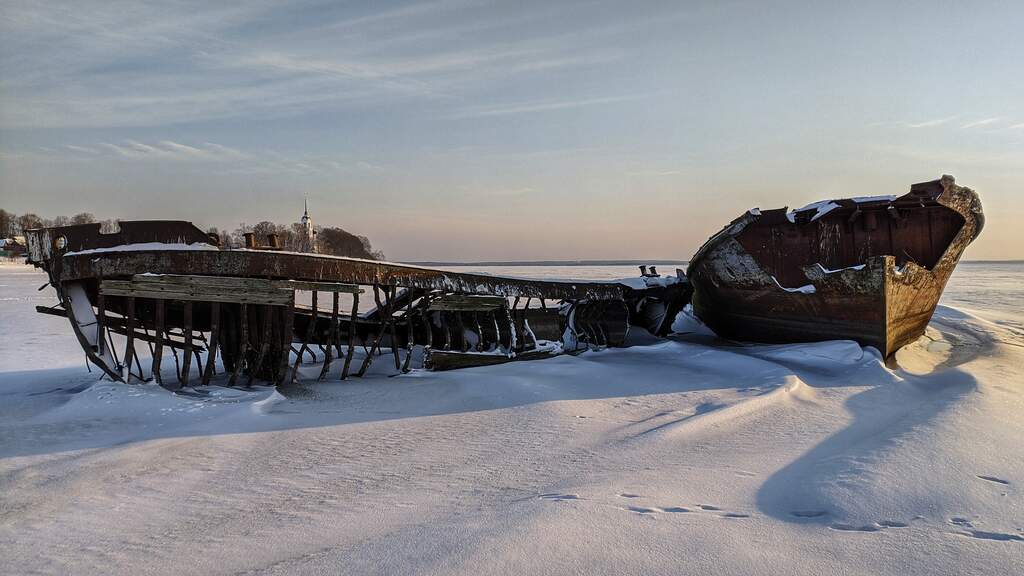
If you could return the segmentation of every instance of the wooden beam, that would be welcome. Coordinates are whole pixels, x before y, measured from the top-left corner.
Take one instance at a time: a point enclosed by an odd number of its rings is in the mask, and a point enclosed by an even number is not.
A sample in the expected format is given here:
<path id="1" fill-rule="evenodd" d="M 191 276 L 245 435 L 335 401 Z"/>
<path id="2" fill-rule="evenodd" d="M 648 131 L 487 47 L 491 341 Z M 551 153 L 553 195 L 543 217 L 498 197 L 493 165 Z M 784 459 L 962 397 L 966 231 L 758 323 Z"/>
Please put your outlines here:
<path id="1" fill-rule="evenodd" d="M 354 284 L 325 282 L 319 282 L 288 280 L 282 280 L 280 281 L 270 281 L 275 288 L 287 290 L 318 291 L 338 293 L 348 293 L 353 294 L 365 292 L 360 286 Z"/>
<path id="2" fill-rule="evenodd" d="M 429 310 L 438 310 L 460 312 L 485 312 L 494 310 L 508 305 L 505 297 L 499 296 L 463 295 L 449 294 L 436 299 L 430 302 Z"/>

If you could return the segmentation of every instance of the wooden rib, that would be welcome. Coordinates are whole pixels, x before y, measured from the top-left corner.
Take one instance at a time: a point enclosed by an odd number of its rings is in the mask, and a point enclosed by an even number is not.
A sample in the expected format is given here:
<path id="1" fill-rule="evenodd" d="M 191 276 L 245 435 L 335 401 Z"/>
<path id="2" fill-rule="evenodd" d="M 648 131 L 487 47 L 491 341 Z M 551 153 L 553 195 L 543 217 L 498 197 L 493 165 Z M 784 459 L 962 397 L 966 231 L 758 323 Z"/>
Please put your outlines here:
<path id="1" fill-rule="evenodd" d="M 215 369 L 216 358 L 219 345 L 220 313 L 220 303 L 213 301 L 210 305 L 211 329 L 211 335 L 208 347 L 207 360 L 206 365 L 203 371 L 202 383 L 203 387 L 208 385 Z"/>
<path id="2" fill-rule="evenodd" d="M 152 364 L 151 368 L 152 376 L 159 385 L 163 386 L 161 374 L 161 367 L 163 348 L 163 337 L 165 314 L 165 301 L 158 300 L 154 302 L 156 306 L 155 317 L 155 338 L 156 336 L 155 348 L 152 354 Z"/>
<path id="3" fill-rule="evenodd" d="M 378 325 L 377 331 L 375 335 L 373 343 L 364 360 L 357 374 L 359 377 L 363 376 L 370 366 L 374 355 L 379 350 L 381 341 L 386 330 L 391 313 L 389 306 L 382 304 L 379 295 L 378 286 L 374 285 L 375 302 L 382 318 Z"/>
<path id="4" fill-rule="evenodd" d="M 301 362 L 304 351 L 309 350 L 308 342 L 311 340 L 315 331 L 315 327 L 318 317 L 318 291 L 312 291 L 312 310 L 310 319 L 307 325 L 307 328 L 297 353 L 296 359 L 291 374 L 291 381 L 296 383 L 298 374 L 298 369 Z M 316 361 L 315 355 L 310 351 Z M 287 363 L 283 364 L 286 368 Z"/>
<path id="5" fill-rule="evenodd" d="M 240 305 L 239 342 L 236 352 L 235 364 L 233 368 L 233 372 L 229 380 L 229 386 L 234 386 L 243 364 L 246 362 L 246 356 L 248 352 L 248 328 L 247 305 L 243 303 Z"/>
<path id="6" fill-rule="evenodd" d="M 413 355 L 414 345 L 414 340 L 412 316 L 413 312 L 413 302 L 415 298 L 415 292 L 410 292 L 407 299 L 406 314 L 406 326 L 407 332 L 406 355 L 404 363 L 401 370 L 404 374 L 410 371 L 411 361 Z M 412 287 L 407 290 L 414 290 Z"/>
<path id="7" fill-rule="evenodd" d="M 185 345 L 183 355 L 182 370 L 179 376 L 179 381 L 183 386 L 187 386 L 189 381 L 193 349 L 192 346 L 192 328 L 193 304 L 189 301 L 184 302 L 184 317 L 183 321 L 184 339 Z"/>
<path id="8" fill-rule="evenodd" d="M 337 346 L 338 334 L 338 325 L 339 306 L 340 292 L 333 292 L 333 298 L 331 320 L 328 345 L 324 348 L 325 355 L 322 368 L 318 378 L 321 381 L 325 379 L 332 361 L 332 347 Z"/>
<path id="9" fill-rule="evenodd" d="M 388 307 L 391 312 L 388 322 L 390 325 L 391 347 L 396 370 L 401 372 L 401 364 L 397 338 L 397 323 L 394 317 L 394 307 L 397 300 L 397 287 L 391 286 L 388 297 L 389 301 Z"/>
<path id="10" fill-rule="evenodd" d="M 259 311 L 259 316 L 262 321 L 262 334 L 259 351 L 253 366 L 250 367 L 250 371 L 247 386 L 251 387 L 257 373 L 260 369 L 266 355 L 269 350 L 272 328 L 271 307 L 267 306 L 260 306 Z"/>
<path id="11" fill-rule="evenodd" d="M 125 353 L 124 352 L 125 364 L 127 373 L 125 382 L 130 384 L 131 372 L 131 366 L 134 355 L 135 309 L 135 297 L 128 297 L 126 303 L 126 327 L 127 331 Z"/>
<path id="12" fill-rule="evenodd" d="M 353 293 L 353 302 L 351 312 L 349 330 L 349 339 L 341 376 L 342 380 L 348 379 L 350 365 L 354 352 L 356 333 L 356 329 L 358 314 L 359 292 Z"/>
<path id="13" fill-rule="evenodd" d="M 282 356 L 279 371 L 279 383 L 283 383 L 288 371 L 289 356 L 291 348 L 291 344 L 294 337 L 294 314 L 295 310 L 294 303 L 294 292 L 292 292 L 291 304 L 282 310 L 283 318 L 281 330 L 282 332 L 280 342 Z M 293 373 L 293 381 L 295 376 Z"/>

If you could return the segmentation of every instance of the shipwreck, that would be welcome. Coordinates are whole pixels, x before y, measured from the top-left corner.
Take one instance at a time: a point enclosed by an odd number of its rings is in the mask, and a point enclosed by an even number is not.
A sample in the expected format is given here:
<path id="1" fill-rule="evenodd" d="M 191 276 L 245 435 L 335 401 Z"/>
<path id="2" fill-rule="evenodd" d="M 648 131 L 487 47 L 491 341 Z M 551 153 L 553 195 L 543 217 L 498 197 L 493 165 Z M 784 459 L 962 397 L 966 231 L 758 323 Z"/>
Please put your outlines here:
<path id="1" fill-rule="evenodd" d="M 114 380 L 155 379 L 169 389 L 189 385 L 195 379 L 206 385 L 220 364 L 233 386 L 240 377 L 282 383 L 294 379 L 304 358 L 323 362 L 319 378 L 363 376 L 374 361 L 393 363 L 395 374 L 421 367 L 439 370 L 540 358 L 583 349 L 622 346 L 633 324 L 664 336 L 690 296 L 690 286 L 682 272 L 666 277 L 648 273 L 627 282 L 545 281 L 462 273 L 379 261 L 283 251 L 273 234 L 262 245 L 249 233 L 243 249 L 221 247 L 219 239 L 185 221 L 123 221 L 118 232 L 101 234 L 99 223 L 28 231 L 28 261 L 45 270 L 58 298 L 57 304 L 36 311 L 66 317 L 89 361 Z M 171 349 L 177 378 L 163 382 L 161 365 L 167 348 Z M 146 376 L 136 346 L 148 346 L 151 365 Z"/>
<path id="2" fill-rule="evenodd" d="M 677 314 L 687 306 L 720 337 L 739 341 L 784 342 L 848 339 L 876 348 L 887 357 L 922 334 L 964 249 L 980 232 L 985 221 L 977 194 L 947 177 L 914 185 L 902 196 L 872 196 L 820 202 L 795 210 L 749 210 L 709 239 L 691 259 L 686 273 L 662 276 L 641 266 L 641 277 L 617 281 L 551 281 L 492 276 L 361 259 L 284 251 L 273 234 L 264 243 L 247 233 L 244 248 L 230 248 L 186 221 L 124 221 L 117 232 L 102 234 L 99 223 L 27 230 L 28 261 L 46 271 L 58 303 L 36 311 L 66 317 L 88 360 L 113 380 L 153 379 L 169 389 L 209 382 L 219 367 L 231 385 L 256 379 L 277 383 L 294 381 L 305 358 L 322 363 L 318 378 L 363 376 L 374 362 L 386 362 L 398 374 L 420 367 L 441 370 L 542 358 L 588 349 L 624 346 L 633 326 L 666 337 Z M 171 349 L 176 378 L 163 381 L 164 349 Z M 137 346 L 147 346 L 151 365 L 144 371 Z"/>
<path id="3" fill-rule="evenodd" d="M 720 336 L 730 339 L 774 343 L 848 339 L 876 348 L 887 357 L 923 334 L 946 284 L 964 250 L 980 233 L 985 223 L 980 201 L 975 191 L 956 185 L 953 176 L 944 176 L 938 180 L 915 184 L 902 196 L 877 196 L 818 202 L 800 209 L 750 210 L 710 238 L 691 259 L 686 273 L 694 288 L 692 303 L 695 314 Z"/>

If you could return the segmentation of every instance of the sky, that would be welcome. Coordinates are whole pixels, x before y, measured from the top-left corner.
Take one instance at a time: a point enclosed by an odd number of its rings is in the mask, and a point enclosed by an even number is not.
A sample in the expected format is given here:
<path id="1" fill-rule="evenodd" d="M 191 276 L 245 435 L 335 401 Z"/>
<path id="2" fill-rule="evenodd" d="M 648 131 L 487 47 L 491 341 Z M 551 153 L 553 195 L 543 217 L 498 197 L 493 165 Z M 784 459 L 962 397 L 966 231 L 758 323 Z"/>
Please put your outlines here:
<path id="1" fill-rule="evenodd" d="M 688 259 L 706 238 L 748 208 L 797 207 L 822 198 L 904 193 L 911 184 L 949 174 L 981 194 L 987 227 L 965 256 L 974 259 L 1024 259 L 1024 2 L 687 2 L 422 0 L 401 2 L 0 1 L 0 208 L 49 216 L 87 211 L 107 219 L 188 219 L 199 225 L 233 229 L 243 222 L 298 220 L 306 196 L 315 221 L 365 235 L 391 260 Z"/>

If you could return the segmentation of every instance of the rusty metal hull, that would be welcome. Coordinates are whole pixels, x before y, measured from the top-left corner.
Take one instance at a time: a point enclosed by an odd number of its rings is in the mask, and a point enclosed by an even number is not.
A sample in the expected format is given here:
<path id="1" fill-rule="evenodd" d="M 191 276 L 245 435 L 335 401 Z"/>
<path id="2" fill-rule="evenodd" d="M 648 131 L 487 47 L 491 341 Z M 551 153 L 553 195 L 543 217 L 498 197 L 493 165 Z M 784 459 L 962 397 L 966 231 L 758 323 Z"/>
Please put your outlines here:
<path id="1" fill-rule="evenodd" d="M 923 335 L 948 279 L 967 245 L 980 233 L 984 220 L 980 202 L 973 190 L 956 185 L 952 177 L 945 176 L 938 180 L 913 185 L 909 193 L 899 198 L 834 200 L 822 215 L 818 206 L 790 213 L 786 209 L 746 213 L 710 239 L 691 260 L 687 274 L 694 287 L 692 303 L 696 314 L 719 335 L 730 339 L 773 343 L 849 339 L 874 347 L 887 356 Z"/>

